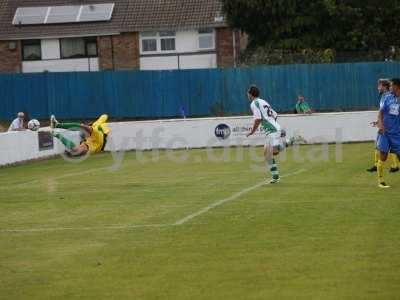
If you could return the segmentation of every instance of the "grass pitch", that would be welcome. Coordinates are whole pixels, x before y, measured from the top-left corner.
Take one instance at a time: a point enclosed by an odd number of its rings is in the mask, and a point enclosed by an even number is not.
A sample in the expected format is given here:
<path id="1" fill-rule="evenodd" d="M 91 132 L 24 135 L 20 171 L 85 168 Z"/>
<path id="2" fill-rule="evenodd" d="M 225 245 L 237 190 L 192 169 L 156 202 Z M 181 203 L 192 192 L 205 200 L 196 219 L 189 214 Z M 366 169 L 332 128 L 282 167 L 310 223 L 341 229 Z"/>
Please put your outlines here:
<path id="1" fill-rule="evenodd" d="M 0 299 L 400 299 L 400 174 L 387 175 L 387 181 L 393 188 L 386 190 L 378 189 L 375 176 L 364 171 L 371 164 L 373 145 L 363 144 L 343 145 L 342 163 L 334 161 L 341 156 L 332 145 L 325 155 L 321 146 L 305 146 L 288 150 L 285 160 L 279 163 L 281 174 L 285 176 L 279 185 L 260 185 L 266 178 L 265 164 L 253 161 L 250 149 L 245 149 L 242 160 L 236 149 L 230 149 L 231 158 L 219 163 L 214 160 L 222 157 L 223 149 L 215 150 L 212 156 L 205 150 L 177 151 L 173 152 L 147 153 L 139 161 L 133 151 L 125 155 L 120 166 L 114 165 L 113 171 L 108 170 L 115 160 L 109 153 L 97 155 L 77 165 L 57 159 L 0 169 Z M 178 157 L 186 156 L 186 162 L 176 162 Z"/>

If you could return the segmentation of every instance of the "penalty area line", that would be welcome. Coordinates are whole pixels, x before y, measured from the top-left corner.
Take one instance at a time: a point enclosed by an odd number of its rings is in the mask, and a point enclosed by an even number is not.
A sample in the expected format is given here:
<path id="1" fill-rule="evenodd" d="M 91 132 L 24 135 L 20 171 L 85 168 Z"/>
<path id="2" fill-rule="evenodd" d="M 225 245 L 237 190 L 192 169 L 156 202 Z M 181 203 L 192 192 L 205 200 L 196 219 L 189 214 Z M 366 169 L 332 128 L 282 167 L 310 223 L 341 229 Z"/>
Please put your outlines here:
<path id="1" fill-rule="evenodd" d="M 216 208 L 222 206 L 227 203 L 233 201 L 250 192 L 262 186 L 270 184 L 264 180 L 254 185 L 244 189 L 226 198 L 217 201 L 183 218 L 178 220 L 172 224 L 164 224 L 120 225 L 113 225 L 81 227 L 52 227 L 30 228 L 25 228 L 17 229 L 19 228 L 9 229 L 0 229 L 0 233 L 25 233 L 46 232 L 69 231 L 90 231 L 113 230 L 126 230 L 130 229 L 153 228 L 158 228 L 177 227 L 183 225 L 188 222 L 202 215 L 207 213 L 211 210 Z M 307 171 L 306 169 L 300 169 L 298 171 L 282 175 L 281 178 L 297 175 Z"/>
<path id="2" fill-rule="evenodd" d="M 208 212 L 213 209 L 223 205 L 226 203 L 233 201 L 250 192 L 261 187 L 262 186 L 270 184 L 271 183 L 264 181 L 260 182 L 253 186 L 244 189 L 228 197 L 215 202 L 203 208 L 198 211 L 187 216 L 175 222 L 174 225 L 178 226 L 186 223 L 197 217 L 202 215 Z M 286 174 L 281 176 L 281 178 L 297 175 L 306 171 L 305 169 L 301 169 L 297 171 L 292 173 Z"/>
<path id="3" fill-rule="evenodd" d="M 155 228 L 170 227 L 174 225 L 170 224 L 146 224 L 148 225 L 142 224 L 144 225 L 119 225 L 101 226 L 79 227 L 50 227 L 34 228 L 28 229 L 30 228 L 16 229 L 0 229 L 0 233 L 24 233 L 45 232 L 68 231 L 85 231 L 108 230 L 121 230 L 141 228 Z"/>

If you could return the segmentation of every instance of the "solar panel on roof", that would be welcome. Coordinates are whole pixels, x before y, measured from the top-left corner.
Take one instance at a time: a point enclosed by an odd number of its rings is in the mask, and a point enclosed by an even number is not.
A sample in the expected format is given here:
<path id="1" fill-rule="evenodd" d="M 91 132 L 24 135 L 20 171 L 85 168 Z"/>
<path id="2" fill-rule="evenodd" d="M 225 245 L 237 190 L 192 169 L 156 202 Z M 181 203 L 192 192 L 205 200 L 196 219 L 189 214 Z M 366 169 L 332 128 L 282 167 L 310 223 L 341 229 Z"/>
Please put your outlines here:
<path id="1" fill-rule="evenodd" d="M 53 6 L 55 7 L 50 7 L 50 11 L 47 18 L 45 22 L 46 24 L 59 23 L 72 23 L 77 21 L 78 15 L 80 10 L 80 6 Z"/>
<path id="2" fill-rule="evenodd" d="M 13 21 L 13 25 L 22 25 L 45 24 L 68 23 L 103 21 L 108 21 L 111 19 L 114 7 L 114 3 L 103 3 L 101 4 L 82 5 L 72 6 L 63 6 L 41 7 L 21 7 L 17 9 Z"/>
<path id="3" fill-rule="evenodd" d="M 107 21 L 111 19 L 114 7 L 114 3 L 106 3 L 102 4 L 83 5 L 82 10 L 78 21 L 81 22 L 102 21 Z"/>
<path id="4" fill-rule="evenodd" d="M 43 24 L 47 15 L 48 7 L 19 7 L 21 8 L 17 8 L 12 24 L 16 25 L 37 24 Z"/>

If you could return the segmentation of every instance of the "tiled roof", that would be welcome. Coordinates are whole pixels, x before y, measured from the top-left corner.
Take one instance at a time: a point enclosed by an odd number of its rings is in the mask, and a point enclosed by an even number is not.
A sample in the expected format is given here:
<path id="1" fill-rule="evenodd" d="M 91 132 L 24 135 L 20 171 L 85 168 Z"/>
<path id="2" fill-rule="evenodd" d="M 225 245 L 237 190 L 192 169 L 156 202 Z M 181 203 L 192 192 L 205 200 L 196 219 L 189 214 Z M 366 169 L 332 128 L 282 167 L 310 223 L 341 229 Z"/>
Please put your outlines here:
<path id="1" fill-rule="evenodd" d="M 104 35 L 125 32 L 156 30 L 171 30 L 225 26 L 225 23 L 217 19 L 222 16 L 222 5 L 220 0 L 0 0 L 0 39 L 15 39 L 68 36 L 87 35 Z M 14 26 L 12 22 L 17 7 L 43 6 L 74 5 L 104 3 L 109 3 L 114 1 L 115 7 L 111 21 L 103 22 L 63 24 L 30 25 Z"/>
<path id="2" fill-rule="evenodd" d="M 131 31 L 136 31 L 156 29 L 169 29 L 198 28 L 208 26 L 213 26 L 218 27 L 222 23 L 216 22 L 216 18 L 222 16 L 222 2 L 218 0 L 138 0 L 134 1 L 129 1 L 128 13 L 123 26 Z"/>

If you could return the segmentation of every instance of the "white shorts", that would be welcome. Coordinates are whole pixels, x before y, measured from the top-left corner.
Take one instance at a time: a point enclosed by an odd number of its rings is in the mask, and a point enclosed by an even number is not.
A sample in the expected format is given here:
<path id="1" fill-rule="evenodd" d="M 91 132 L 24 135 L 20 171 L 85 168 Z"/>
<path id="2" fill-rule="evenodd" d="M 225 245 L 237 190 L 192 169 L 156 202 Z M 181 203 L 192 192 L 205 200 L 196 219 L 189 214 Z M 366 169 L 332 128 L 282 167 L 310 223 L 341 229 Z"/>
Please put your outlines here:
<path id="1" fill-rule="evenodd" d="M 264 146 L 266 148 L 276 147 L 281 146 L 281 149 L 285 149 L 283 139 L 281 136 L 281 132 L 279 131 L 277 132 L 271 133 L 266 135 L 266 140 Z"/>

